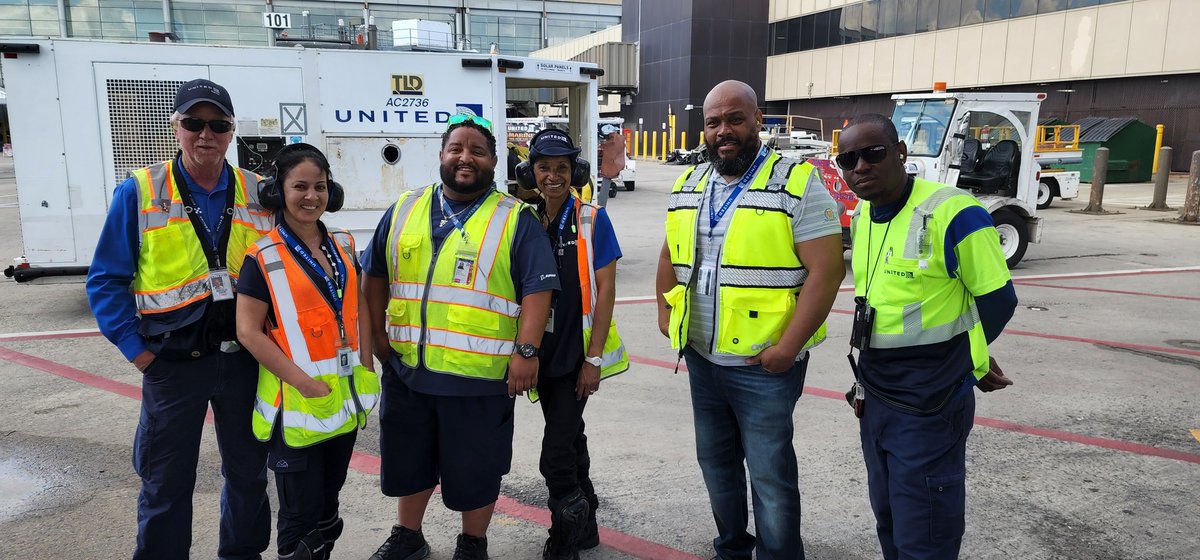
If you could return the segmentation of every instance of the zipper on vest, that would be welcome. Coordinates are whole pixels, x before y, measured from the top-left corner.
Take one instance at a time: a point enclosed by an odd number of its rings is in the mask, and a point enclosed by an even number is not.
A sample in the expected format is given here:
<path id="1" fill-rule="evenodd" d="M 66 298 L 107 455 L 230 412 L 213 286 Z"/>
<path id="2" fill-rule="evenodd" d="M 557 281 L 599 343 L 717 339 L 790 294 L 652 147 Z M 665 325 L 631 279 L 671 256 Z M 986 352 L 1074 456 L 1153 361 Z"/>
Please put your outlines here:
<path id="1" fill-rule="evenodd" d="M 432 278 L 436 267 L 438 257 L 447 240 L 443 239 L 442 243 L 434 249 L 431 258 L 431 262 L 427 274 L 424 291 L 421 302 L 421 331 L 418 343 L 419 345 L 419 356 L 418 367 L 428 367 L 425 354 L 426 350 L 426 343 L 428 330 L 427 309 L 428 298 L 432 282 Z M 434 241 L 432 220 L 430 220 L 430 241 Z"/>

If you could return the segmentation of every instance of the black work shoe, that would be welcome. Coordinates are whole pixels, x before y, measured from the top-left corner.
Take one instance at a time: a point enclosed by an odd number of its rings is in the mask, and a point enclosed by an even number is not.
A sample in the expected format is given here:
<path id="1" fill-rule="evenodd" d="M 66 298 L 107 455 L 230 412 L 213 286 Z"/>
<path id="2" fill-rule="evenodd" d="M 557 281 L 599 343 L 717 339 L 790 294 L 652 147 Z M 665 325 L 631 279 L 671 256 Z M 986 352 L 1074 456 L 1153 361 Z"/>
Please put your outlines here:
<path id="1" fill-rule="evenodd" d="M 430 556 L 430 549 L 421 531 L 414 531 L 396 524 L 392 529 L 390 536 L 368 560 L 421 560 Z"/>
<path id="2" fill-rule="evenodd" d="M 453 560 L 487 560 L 488 558 L 486 537 L 476 537 L 465 534 L 460 534 L 457 538 L 457 542 Z"/>
<path id="3" fill-rule="evenodd" d="M 579 555 L 577 550 L 572 546 L 566 543 L 555 530 L 551 528 L 549 537 L 545 542 L 542 555 L 543 560 L 579 560 Z"/>

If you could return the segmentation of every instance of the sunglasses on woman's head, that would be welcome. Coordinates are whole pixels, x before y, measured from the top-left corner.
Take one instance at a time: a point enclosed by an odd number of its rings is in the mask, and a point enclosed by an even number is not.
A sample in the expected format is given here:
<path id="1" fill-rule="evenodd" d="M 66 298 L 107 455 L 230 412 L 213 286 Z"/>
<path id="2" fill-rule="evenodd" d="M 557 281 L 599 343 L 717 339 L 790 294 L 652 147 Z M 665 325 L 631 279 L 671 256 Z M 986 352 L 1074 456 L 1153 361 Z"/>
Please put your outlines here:
<path id="1" fill-rule="evenodd" d="M 233 128 L 233 123 L 222 119 L 218 119 L 206 121 L 202 119 L 190 117 L 186 117 L 179 120 L 180 125 L 186 130 L 193 132 L 200 132 L 207 125 L 212 132 L 216 134 L 222 134 L 230 132 Z"/>
<path id="2" fill-rule="evenodd" d="M 839 153 L 835 158 L 835 161 L 841 170 L 850 171 L 856 167 L 860 158 L 870 164 L 877 164 L 884 160 L 888 152 L 888 146 L 884 145 L 873 145 L 857 150 L 847 151 Z"/>

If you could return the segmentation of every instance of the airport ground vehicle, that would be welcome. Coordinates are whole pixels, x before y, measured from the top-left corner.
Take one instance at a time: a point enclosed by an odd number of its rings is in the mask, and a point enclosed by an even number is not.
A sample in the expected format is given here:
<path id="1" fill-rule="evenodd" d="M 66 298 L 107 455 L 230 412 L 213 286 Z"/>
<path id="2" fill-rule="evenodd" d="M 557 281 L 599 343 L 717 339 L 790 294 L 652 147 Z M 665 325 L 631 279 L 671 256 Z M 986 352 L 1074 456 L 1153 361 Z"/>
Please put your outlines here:
<path id="1" fill-rule="evenodd" d="M 194 78 L 207 78 L 226 86 L 234 100 L 237 125 L 227 158 L 238 165 L 270 175 L 274 153 L 288 143 L 305 142 L 323 148 L 339 182 L 346 186 L 346 207 L 326 221 L 352 230 L 363 247 L 381 214 L 402 192 L 437 182 L 440 139 L 452 114 L 466 111 L 493 121 L 493 130 L 506 131 L 506 99 L 514 89 L 566 88 L 569 115 L 564 125 L 596 169 L 597 79 L 603 72 L 593 64 L 458 52 L 360 51 L 301 48 L 238 47 L 48 39 L 0 40 L 12 132 L 24 254 L 6 273 L 20 281 L 79 281 L 86 272 L 114 190 L 131 171 L 172 157 L 178 148 L 168 121 L 177 86 Z M 496 182 L 503 185 L 508 171 L 503 163 L 496 168 Z M 508 159 L 504 141 L 498 147 L 500 162 Z"/>

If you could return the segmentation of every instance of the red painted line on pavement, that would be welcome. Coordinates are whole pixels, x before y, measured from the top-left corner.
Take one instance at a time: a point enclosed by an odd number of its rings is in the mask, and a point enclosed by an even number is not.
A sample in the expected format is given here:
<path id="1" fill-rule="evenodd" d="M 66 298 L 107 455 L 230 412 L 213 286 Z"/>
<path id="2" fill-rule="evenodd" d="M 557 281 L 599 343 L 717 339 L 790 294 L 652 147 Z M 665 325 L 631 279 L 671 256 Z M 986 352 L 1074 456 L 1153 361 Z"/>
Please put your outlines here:
<path id="1" fill-rule="evenodd" d="M 1005 330 L 1004 334 L 1041 338 L 1107 346 L 1128 349 L 1193 356 L 1200 356 L 1200 351 L 1186 349 L 1107 340 L 1042 333 L 1018 330 Z"/>
<path id="2" fill-rule="evenodd" d="M 140 387 L 120 382 L 49 360 L 0 347 L 0 359 L 48 373 L 92 387 L 140 401 L 142 396 Z M 602 526 L 599 529 L 601 543 L 607 547 L 643 560 L 704 560 L 700 557 Z M 497 499 L 496 512 L 546 527 L 551 525 L 549 512 L 543 508 L 532 506 L 503 495 Z M 349 467 L 366 474 L 379 475 L 381 460 L 379 456 L 367 453 L 353 452 Z M 212 421 L 211 411 L 206 420 Z"/>
<path id="3" fill-rule="evenodd" d="M 1068 432 L 1026 425 L 998 419 L 976 416 L 974 424 L 1008 431 L 1119 451 L 1135 454 L 1159 457 L 1200 464 L 1200 455 L 1125 441 L 1084 435 Z M 845 394 L 838 391 L 809 386 L 805 386 L 802 393 L 845 402 Z M 673 369 L 675 364 L 659 360 L 630 355 L 631 362 L 652 366 Z M 686 364 L 680 364 L 680 371 L 687 371 Z"/>
<path id="4" fill-rule="evenodd" d="M 616 305 L 640 304 L 653 303 L 657 301 L 655 297 L 646 297 L 644 298 L 640 298 L 621 300 L 615 301 Z"/>
<path id="5" fill-rule="evenodd" d="M 1081 291 L 1094 292 L 1114 294 L 1169 299 L 1192 301 L 1200 301 L 1200 297 L 1177 296 L 1171 295 L 1131 291 L 1117 290 L 1076 286 L 1063 286 L 1046 284 L 1034 282 L 1017 282 L 1022 286 L 1026 286 Z"/>

